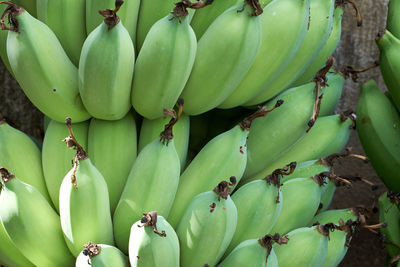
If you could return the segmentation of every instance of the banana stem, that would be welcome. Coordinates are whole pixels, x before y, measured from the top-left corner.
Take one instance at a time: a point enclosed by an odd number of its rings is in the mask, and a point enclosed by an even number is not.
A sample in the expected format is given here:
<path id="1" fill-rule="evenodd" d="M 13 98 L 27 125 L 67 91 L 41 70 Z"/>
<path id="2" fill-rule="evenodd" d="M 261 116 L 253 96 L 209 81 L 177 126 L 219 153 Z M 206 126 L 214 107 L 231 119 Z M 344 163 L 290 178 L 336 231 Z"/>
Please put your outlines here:
<path id="1" fill-rule="evenodd" d="M 267 110 L 265 105 L 258 108 L 260 109 L 253 114 L 247 117 L 241 122 L 240 121 L 239 125 L 243 131 L 245 130 L 249 131 L 253 120 L 257 118 L 266 116 L 269 113 L 275 109 L 283 104 L 285 102 L 282 100 L 277 100 L 276 104 L 270 109 Z"/>
<path id="2" fill-rule="evenodd" d="M 179 98 L 177 103 L 178 105 L 178 113 L 176 114 L 175 110 L 168 110 L 164 108 L 164 113 L 165 117 L 170 116 L 171 118 L 170 122 L 169 123 L 165 125 L 164 131 L 160 133 L 160 140 L 164 145 L 166 141 L 166 146 L 168 146 L 169 142 L 169 141 L 173 139 L 173 127 L 179 120 L 183 111 L 183 106 L 184 102 L 183 98 Z"/>
<path id="3" fill-rule="evenodd" d="M 8 1 L 0 1 L 0 4 L 6 4 L 8 5 L 5 9 L 1 16 L 0 21 L 0 27 L 2 30 L 6 30 L 13 31 L 19 33 L 18 25 L 18 21 L 15 16 L 17 16 L 23 12 L 25 10 L 21 7 L 19 7 L 13 3 L 12 3 Z M 8 21 L 11 26 L 13 27 L 9 27 L 5 25 L 5 18 L 8 14 Z"/>
<path id="4" fill-rule="evenodd" d="M 144 225 L 138 225 L 138 227 L 142 227 L 149 226 L 153 228 L 153 232 L 162 237 L 166 237 L 166 235 L 165 231 L 159 232 L 157 228 L 157 212 L 155 211 L 150 211 L 152 212 L 143 213 L 143 218 L 142 216 L 141 223 Z"/>

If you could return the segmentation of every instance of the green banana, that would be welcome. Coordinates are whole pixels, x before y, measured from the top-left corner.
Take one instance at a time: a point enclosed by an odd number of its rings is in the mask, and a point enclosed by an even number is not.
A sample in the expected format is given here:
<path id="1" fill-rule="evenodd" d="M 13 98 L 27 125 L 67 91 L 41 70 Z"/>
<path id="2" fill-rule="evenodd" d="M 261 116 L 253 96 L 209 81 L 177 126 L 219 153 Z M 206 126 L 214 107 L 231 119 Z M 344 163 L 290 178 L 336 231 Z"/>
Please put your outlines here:
<path id="1" fill-rule="evenodd" d="M 12 21 L 13 26 L 8 29 L 2 20 L 0 28 L 9 30 L 7 40 L 7 53 L 14 76 L 27 96 L 34 105 L 47 116 L 55 120 L 62 122 L 68 116 L 76 122 L 87 120 L 90 116 L 85 109 L 79 96 L 78 75 L 78 71 L 66 54 L 57 38 L 48 26 L 33 17 L 23 9 L 9 2 L 1 2 L 8 5 L 4 14 L 4 17 L 8 13 L 9 21 Z"/>
<path id="2" fill-rule="evenodd" d="M 72 166 L 75 155 L 74 151 L 65 148 L 65 144 L 62 143 L 63 138 L 68 135 L 68 131 L 65 125 L 51 119 L 43 141 L 42 156 L 42 164 L 44 177 L 49 194 L 56 211 L 59 211 L 59 196 L 61 183 L 66 173 L 68 173 Z M 73 124 L 75 135 L 78 141 L 84 149 L 87 149 L 87 139 L 89 124 L 88 122 L 84 122 L 80 123 Z"/>
<path id="3" fill-rule="evenodd" d="M 290 240 L 286 245 L 282 246 L 276 243 L 272 246 L 277 256 L 279 267 L 286 267 L 293 266 L 293 259 L 295 259 L 297 266 L 322 266 L 327 256 L 328 247 L 329 227 L 322 225 L 299 228 L 288 233 L 286 237 Z"/>
<path id="4" fill-rule="evenodd" d="M 155 210 L 163 217 L 167 217 L 171 209 L 175 197 L 175 193 L 178 187 L 180 171 L 180 161 L 174 145 L 173 132 L 173 126 L 180 118 L 182 111 L 183 101 L 179 99 L 179 110 L 177 116 L 173 111 L 172 118 L 169 123 L 165 125 L 165 130 L 154 141 L 150 143 L 140 152 L 131 169 L 124 188 L 113 217 L 114 231 L 115 239 L 118 246 L 123 252 L 128 253 L 129 231 L 133 223 L 140 219 L 144 211 Z"/>
<path id="5" fill-rule="evenodd" d="M 114 10 L 109 9 L 100 11 L 105 20 L 94 30 L 88 36 L 83 45 L 79 63 L 79 90 L 81 94 L 82 100 L 89 113 L 94 117 L 105 120 L 117 120 L 122 118 L 127 114 L 131 107 L 130 100 L 131 88 L 134 66 L 135 51 L 128 32 L 120 22 L 119 18 L 116 14 L 123 2 L 124 1 L 116 1 L 116 6 Z"/>
<path id="6" fill-rule="evenodd" d="M 319 118 L 309 132 L 304 137 L 299 140 L 284 154 L 264 169 L 255 175 L 249 178 L 243 180 L 243 183 L 254 180 L 263 178 L 274 171 L 273 170 L 280 168 L 288 163 L 293 161 L 300 162 L 319 158 L 340 152 L 347 143 L 352 128 L 354 123 L 353 121 L 354 115 L 347 117 L 339 114 Z"/>
<path id="7" fill-rule="evenodd" d="M 278 261 L 275 253 L 272 246 L 275 243 L 282 245 L 283 244 L 287 244 L 288 240 L 287 238 L 278 235 L 270 236 L 272 235 L 267 235 L 259 239 L 252 239 L 241 242 L 217 267 L 235 267 L 248 266 L 271 267 L 278 267 Z"/>
<path id="8" fill-rule="evenodd" d="M 327 73 L 328 82 L 328 86 L 324 89 L 319 112 L 319 116 L 325 116 L 332 115 L 336 108 L 340 100 L 345 80 L 344 74 L 333 69 L 332 69 Z"/>
<path id="9" fill-rule="evenodd" d="M 247 98 L 243 99 L 240 90 L 231 95 L 225 102 L 229 102 L 231 107 L 247 103 L 244 105 L 252 105 L 262 103 L 270 99 L 285 89 L 304 72 L 306 68 L 318 54 L 321 50 L 328 38 L 333 21 L 334 0 L 310 0 L 310 13 L 308 26 L 304 41 L 301 44 L 293 58 L 291 59 L 289 64 L 280 72 L 279 76 L 271 82 L 260 92 L 249 99 Z M 277 48 L 282 46 L 277 45 Z M 236 96 L 236 102 L 234 100 Z"/>
<path id="10" fill-rule="evenodd" d="M 378 201 L 379 207 L 379 221 L 383 222 L 387 222 L 387 227 L 381 229 L 380 232 L 385 235 L 385 239 L 391 243 L 386 245 L 387 250 L 390 257 L 394 257 L 400 253 L 399 247 L 393 246 L 393 244 L 399 246 L 400 244 L 400 194 L 396 194 L 393 190 L 388 192 L 386 192 L 380 196 Z"/>
<path id="11" fill-rule="evenodd" d="M 30 137 L 21 131 L 12 127 L 0 118 L 0 165 L 8 169 L 17 176 L 24 182 L 29 184 L 37 189 L 45 198 L 50 204 L 51 202 L 43 174 L 41 156 L 41 152 L 35 143 L 31 139 Z"/>
<path id="12" fill-rule="evenodd" d="M 27 259 L 36 266 L 72 266 L 74 261 L 73 257 L 70 253 L 63 239 L 59 218 L 57 214 L 43 196 L 33 187 L 23 182 L 16 178 L 4 168 L 0 168 L 0 176 L 1 180 L 0 193 L 0 202 L 2 207 L 0 210 L 0 220 L 12 242 Z"/>
<path id="13" fill-rule="evenodd" d="M 213 191 L 204 192 L 196 196 L 192 199 L 180 221 L 176 231 L 179 239 L 181 255 L 180 262 L 181 266 L 202 266 L 206 264 L 209 266 L 215 266 L 230 243 L 235 231 L 237 222 L 237 211 L 235 205 L 229 195 L 231 188 L 229 187 L 235 184 L 235 178 L 231 176 L 230 183 L 223 181 L 216 186 Z"/>
<path id="14" fill-rule="evenodd" d="M 130 267 L 128 257 L 123 254 L 118 248 L 109 245 L 103 244 L 97 244 L 89 242 L 89 243 L 85 244 L 84 248 L 77 258 L 76 260 L 75 267 L 106 267 L 110 266 L 117 267 Z"/>
<path id="15" fill-rule="evenodd" d="M 88 134 L 88 154 L 93 164 L 102 174 L 107 184 L 110 202 L 111 214 L 113 214 L 119 200 L 128 176 L 137 154 L 137 135 L 136 124 L 132 114 L 129 112 L 124 118 L 114 121 L 106 121 L 93 118 L 90 123 Z"/>
<path id="16" fill-rule="evenodd" d="M 67 143 L 68 148 L 74 148 L 76 151 L 74 166 L 65 176 L 60 186 L 59 205 L 61 226 L 66 244 L 73 255 L 77 257 L 88 240 L 98 243 L 102 243 L 110 245 L 114 245 L 113 229 L 110 210 L 110 202 L 106 183 L 103 176 L 92 163 L 85 151 L 76 140 L 72 131 L 71 122 L 70 118 L 66 118 L 66 122 L 70 135 L 63 141 Z"/>
<path id="17" fill-rule="evenodd" d="M 264 12 L 260 17 L 260 21 L 262 29 L 262 38 L 261 45 L 255 60 L 250 69 L 245 76 L 231 93 L 218 107 L 221 108 L 228 108 L 245 103 L 268 86 L 283 70 L 290 62 L 300 47 L 306 35 L 309 18 L 309 14 L 310 0 L 274 0 L 266 6 Z"/>
<path id="18" fill-rule="evenodd" d="M 178 267 L 180 256 L 179 241 L 176 233 L 169 223 L 165 220 L 163 216 L 157 216 L 157 212 L 152 212 L 144 213 L 142 219 L 132 225 L 130 232 L 129 243 L 129 259 L 132 267 L 141 266 L 155 267 L 159 266 Z"/>
<path id="19" fill-rule="evenodd" d="M 43 117 L 43 128 L 44 132 L 46 132 L 49 125 L 52 120 L 48 117 L 45 115 Z"/>
<path id="20" fill-rule="evenodd" d="M 0 30 L 0 57 L 10 74 L 13 75 L 11 67 L 8 59 L 7 52 L 6 44 L 7 42 L 7 38 L 8 32 L 6 31 Z M 6 6 L 4 5 L 0 5 L 0 14 L 4 14 L 3 13 L 6 8 Z M 12 26 L 7 22 L 9 21 L 5 21 L 5 25 L 8 27 Z"/>
<path id="21" fill-rule="evenodd" d="M 37 0 L 13 0 L 11 1 L 16 3 L 15 4 L 22 7 L 28 11 L 32 16 L 37 17 Z"/>
<path id="22" fill-rule="evenodd" d="M 379 64 L 383 78 L 388 89 L 390 93 L 392 100 L 396 106 L 399 111 L 400 108 L 400 77 L 397 75 L 400 71 L 400 59 L 399 61 L 400 53 L 400 39 L 396 38 L 392 33 L 387 30 L 380 33 L 376 42 L 380 51 Z"/>
<path id="23" fill-rule="evenodd" d="M 210 26 L 199 41 L 197 49 L 196 58 L 192 71 L 183 91 L 181 97 L 186 100 L 185 112 L 190 115 L 197 115 L 210 110 L 216 107 L 233 92 L 249 70 L 255 59 L 261 43 L 261 36 L 262 30 L 259 16 L 263 11 L 257 0 L 257 8 L 255 8 L 245 0 L 243 3 L 231 7 L 218 17 Z"/>
<path id="24" fill-rule="evenodd" d="M 400 1 L 398 0 L 390 0 L 388 6 L 387 22 L 386 25 L 387 30 L 391 32 L 396 38 L 400 39 L 400 19 L 398 13 L 399 15 L 400 9 Z"/>
<path id="25" fill-rule="evenodd" d="M 246 118 L 240 123 L 231 129 L 217 136 L 207 143 L 190 163 L 182 174 L 179 180 L 179 185 L 176 194 L 174 202 L 169 215 L 168 220 L 173 227 L 176 228 L 188 204 L 194 197 L 200 193 L 205 192 L 215 184 L 216 184 L 221 177 L 228 177 L 235 176 L 238 182 L 243 174 L 246 164 L 247 159 L 246 154 L 247 154 L 246 141 L 252 121 L 256 118 L 264 116 L 283 103 L 280 99 L 274 107 L 268 110 L 264 106 L 257 112 Z"/>
<path id="26" fill-rule="evenodd" d="M 189 116 L 183 113 L 178 121 L 174 127 L 174 144 L 180 160 L 181 172 L 184 169 L 186 161 L 188 151 L 190 127 L 191 125 Z M 139 153 L 145 146 L 158 137 L 169 120 L 168 118 L 160 118 L 153 120 L 143 119 L 142 125 L 140 130 L 138 148 Z"/>
<path id="27" fill-rule="evenodd" d="M 173 108 L 187 81 L 191 72 L 196 55 L 197 43 L 196 37 L 192 29 L 189 24 L 188 14 L 184 2 L 178 2 L 183 6 L 183 10 L 177 5 L 175 9 L 170 14 L 156 22 L 151 28 L 144 42 L 136 61 L 132 87 L 131 100 L 133 106 L 138 113 L 148 119 L 156 119 L 163 116 L 163 108 L 169 109 Z"/>
<path id="28" fill-rule="evenodd" d="M 78 66 L 81 52 L 81 49 L 86 38 L 85 17 L 85 0 L 37 0 L 38 19 L 49 26 L 55 34 L 59 40 L 68 56 L 75 65 Z"/>
<path id="29" fill-rule="evenodd" d="M 392 190 L 400 191 L 399 175 L 398 170 L 400 166 L 400 151 L 398 148 L 400 145 L 400 116 L 392 102 L 380 91 L 375 81 L 371 80 L 362 85 L 360 98 L 357 107 L 357 132 L 365 152 L 377 173 L 387 187 Z"/>
<path id="30" fill-rule="evenodd" d="M 120 18 L 123 25 L 129 33 L 129 34 L 134 45 L 135 44 L 137 23 L 140 4 L 141 0 L 133 0 L 123 1 L 119 0 L 119 2 L 125 2 L 118 13 Z M 97 26 L 102 23 L 102 17 L 98 15 L 99 10 L 104 10 L 109 8 L 115 5 L 116 0 L 86 0 L 86 30 L 89 35 Z"/>

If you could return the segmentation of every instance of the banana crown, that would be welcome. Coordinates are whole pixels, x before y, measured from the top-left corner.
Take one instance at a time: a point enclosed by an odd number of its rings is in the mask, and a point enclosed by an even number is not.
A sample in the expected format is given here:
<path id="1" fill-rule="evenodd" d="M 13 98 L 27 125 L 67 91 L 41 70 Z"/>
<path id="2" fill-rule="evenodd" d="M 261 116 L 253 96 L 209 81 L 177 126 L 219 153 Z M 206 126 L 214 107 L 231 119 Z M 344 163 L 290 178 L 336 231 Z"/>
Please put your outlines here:
<path id="1" fill-rule="evenodd" d="M 258 111 L 257 111 L 253 114 L 247 117 L 242 121 L 239 124 L 239 125 L 244 132 L 245 130 L 249 131 L 252 123 L 254 119 L 265 116 L 275 109 L 276 108 L 282 105 L 285 102 L 282 100 L 277 100 L 276 104 L 270 109 L 267 109 L 266 106 L 264 106 L 260 107 Z"/>
<path id="2" fill-rule="evenodd" d="M 173 126 L 177 123 L 181 116 L 183 109 L 184 100 L 181 98 L 179 98 L 177 103 L 178 105 L 178 114 L 176 114 L 175 110 L 170 110 L 164 109 L 164 113 L 165 117 L 170 116 L 171 118 L 170 122 L 169 123 L 165 125 L 165 128 L 163 132 L 161 132 L 160 136 L 160 140 L 164 145 L 166 141 L 166 146 L 168 146 L 169 142 L 169 141 L 173 139 Z"/>
<path id="3" fill-rule="evenodd" d="M 151 227 L 153 228 L 153 232 L 162 237 L 166 237 L 166 234 L 164 230 L 163 230 L 160 232 L 158 231 L 157 226 L 157 213 L 156 211 L 152 211 L 150 212 L 144 213 L 142 218 L 140 222 L 142 223 L 142 225 L 138 225 L 138 227 Z"/>
<path id="4" fill-rule="evenodd" d="M 6 1 L 0 1 L 0 4 L 6 4 L 8 5 L 5 9 L 1 17 L 0 22 L 0 27 L 2 30 L 6 30 L 13 31 L 18 33 L 19 32 L 18 25 L 18 21 L 16 18 L 18 15 L 25 11 L 24 8 L 18 6 L 10 2 Z M 5 18 L 8 14 L 8 21 L 12 26 L 13 27 L 8 27 L 5 23 Z"/>

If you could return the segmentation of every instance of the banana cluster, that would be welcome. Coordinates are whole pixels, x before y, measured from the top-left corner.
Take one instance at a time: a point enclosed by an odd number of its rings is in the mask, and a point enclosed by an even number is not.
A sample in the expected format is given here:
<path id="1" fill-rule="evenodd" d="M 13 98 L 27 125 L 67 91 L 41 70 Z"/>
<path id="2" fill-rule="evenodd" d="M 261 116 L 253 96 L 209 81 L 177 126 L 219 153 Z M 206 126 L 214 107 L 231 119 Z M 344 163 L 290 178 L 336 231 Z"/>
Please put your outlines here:
<path id="1" fill-rule="evenodd" d="M 33 104 L 46 115 L 44 142 L 38 144 L 30 137 L 0 119 L 0 265 L 10 266 L 256 266 L 308 266 L 337 266 L 345 254 L 355 227 L 367 225 L 363 213 L 356 209 L 327 211 L 337 186 L 350 183 L 334 174 L 333 161 L 337 158 L 352 157 L 351 153 L 340 154 L 347 142 L 356 118 L 354 113 L 333 114 L 341 95 L 345 77 L 334 69 L 332 54 L 340 39 L 344 1 L 335 0 L 201 0 L 197 1 L 111 0 L 22 0 L 1 2 L 0 56 Z"/>

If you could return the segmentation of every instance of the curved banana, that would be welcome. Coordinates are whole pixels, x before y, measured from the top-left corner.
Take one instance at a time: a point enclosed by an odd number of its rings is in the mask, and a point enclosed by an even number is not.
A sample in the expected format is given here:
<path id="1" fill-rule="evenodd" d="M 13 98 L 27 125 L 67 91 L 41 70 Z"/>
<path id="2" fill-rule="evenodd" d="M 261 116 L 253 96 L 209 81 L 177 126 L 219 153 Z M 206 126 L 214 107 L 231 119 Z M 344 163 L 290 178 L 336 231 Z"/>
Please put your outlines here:
<path id="1" fill-rule="evenodd" d="M 129 111 L 126 116 L 120 120 L 112 121 L 106 121 L 93 118 L 90 123 L 88 134 L 88 154 L 93 164 L 102 174 L 107 184 L 110 202 L 111 214 L 113 214 L 119 200 L 130 171 L 137 155 L 137 135 L 136 124 L 132 114 Z"/>
<path id="2" fill-rule="evenodd" d="M 94 30 L 89 35 L 85 41 L 82 50 L 79 63 L 79 90 L 81 94 L 82 100 L 89 113 L 94 117 L 105 120 L 117 120 L 122 118 L 127 114 L 131 107 L 130 99 L 132 78 L 133 76 L 135 52 L 131 39 L 128 32 L 120 22 L 119 18 L 116 14 L 119 9 L 121 1 L 117 1 L 115 10 L 104 10 L 100 12 L 104 17 L 104 21 Z"/>
<path id="3" fill-rule="evenodd" d="M 256 11 L 255 8 L 246 2 L 231 7 L 218 17 L 210 26 L 199 41 L 197 49 L 196 58 L 192 71 L 183 91 L 181 97 L 185 99 L 185 112 L 190 115 L 197 115 L 215 108 L 231 94 L 239 84 L 251 67 L 259 49 L 261 42 L 261 25 L 259 15 L 263 12 L 259 5 Z"/>
<path id="4" fill-rule="evenodd" d="M 173 132 L 173 126 L 179 119 L 182 112 L 182 108 L 183 102 L 179 102 L 179 111 L 177 115 L 174 113 L 173 117 L 169 123 L 165 125 L 165 130 L 141 151 L 132 166 L 113 217 L 114 232 L 116 243 L 121 250 L 126 253 L 128 252 L 129 232 L 132 225 L 141 218 L 143 213 L 149 210 L 156 210 L 162 217 L 167 217 L 171 209 L 178 186 L 180 173 L 180 161 L 174 145 Z"/>
<path id="5" fill-rule="evenodd" d="M 6 47 L 8 32 L 3 30 L 0 30 L 0 57 L 7 69 L 11 74 L 12 75 L 13 75 L 12 71 L 8 58 L 7 53 L 7 49 Z M 6 8 L 6 6 L 4 5 L 0 5 L 0 14 L 4 14 L 3 13 Z M 7 27 L 9 27 L 11 26 L 8 22 L 4 22 Z"/>
<path id="6" fill-rule="evenodd" d="M 213 191 L 203 192 L 192 199 L 180 221 L 176 231 L 180 244 L 181 257 L 180 262 L 181 266 L 202 266 L 206 264 L 209 266 L 215 266 L 222 256 L 229 244 L 235 232 L 237 221 L 237 211 L 235 205 L 229 195 L 230 191 L 229 187 L 236 182 L 231 177 L 231 183 L 224 181 L 218 184 Z"/>
<path id="7" fill-rule="evenodd" d="M 63 178 L 69 171 L 73 165 L 73 160 L 75 156 L 74 151 L 65 148 L 65 144 L 61 141 L 68 135 L 68 130 L 64 124 L 51 120 L 49 124 L 44 137 L 41 157 L 44 177 L 49 194 L 56 211 L 59 211 L 59 198 L 60 188 Z M 89 124 L 88 122 L 79 123 L 73 124 L 74 129 L 74 133 L 78 141 L 84 149 L 87 149 L 87 140 Z"/>
<path id="8" fill-rule="evenodd" d="M 41 152 L 37 146 L 28 135 L 12 127 L 0 118 L 0 165 L 6 168 L 20 178 L 20 180 L 36 188 L 44 197 L 50 204 L 51 201 L 48 190 L 47 190 L 42 168 Z"/>
<path id="9" fill-rule="evenodd" d="M 129 33 L 129 34 L 134 45 L 135 44 L 136 36 L 136 32 L 138 17 L 139 9 L 141 2 L 140 0 L 127 0 L 118 2 L 124 2 L 118 13 L 118 17 L 119 16 L 123 25 Z M 96 27 L 98 27 L 102 22 L 102 18 L 99 14 L 99 10 L 104 10 L 110 8 L 114 6 L 116 1 L 114 0 L 86 0 L 86 9 L 86 30 L 89 35 Z"/>
<path id="10" fill-rule="evenodd" d="M 357 107 L 357 132 L 365 152 L 378 175 L 390 190 L 400 191 L 400 187 L 398 171 L 400 164 L 400 151 L 398 148 L 400 145 L 400 117 L 395 107 L 392 103 L 379 89 L 375 81 L 371 80 L 362 85 L 361 89 L 361 93 Z"/>
<path id="11" fill-rule="evenodd" d="M 179 266 L 180 255 L 179 242 L 177 235 L 169 223 L 165 220 L 163 216 L 157 216 L 157 212 L 148 212 L 143 214 L 142 219 L 133 224 L 130 230 L 129 245 L 129 259 L 132 267 L 141 266 L 156 267 L 160 266 L 177 267 Z"/>
<path id="12" fill-rule="evenodd" d="M 227 107 L 240 105 L 246 103 L 245 105 L 253 105 L 265 102 L 273 97 L 285 89 L 302 74 L 310 63 L 311 63 L 321 50 L 328 38 L 333 21 L 333 13 L 335 0 L 310 0 L 309 18 L 309 22 L 306 35 L 304 40 L 294 56 L 280 74 L 259 93 L 252 96 L 251 99 L 240 97 L 243 95 L 238 90 L 225 101 L 231 104 Z M 236 102 L 233 100 L 236 95 Z"/>
<path id="13" fill-rule="evenodd" d="M 60 225 L 59 217 L 50 205 L 40 193 L 34 187 L 22 182 L 4 168 L 0 168 L 0 177 L 1 181 L 0 194 L 0 202 L 2 207 L 0 210 L 0 220 L 12 242 L 27 259 L 36 266 L 64 266 L 68 267 L 73 265 L 74 259 L 70 253 L 64 241 Z"/>
<path id="14" fill-rule="evenodd" d="M 73 255 L 77 257 L 82 250 L 82 247 L 90 240 L 97 243 L 102 243 L 110 245 L 114 245 L 113 229 L 111 217 L 109 197 L 106 183 L 103 176 L 91 162 L 86 153 L 76 140 L 73 134 L 71 126 L 71 122 L 68 117 L 66 121 L 70 135 L 64 140 L 69 148 L 74 148 L 76 152 L 75 160 L 73 168 L 66 174 L 60 186 L 59 205 L 61 226 L 66 244 Z"/>
<path id="15" fill-rule="evenodd" d="M 181 172 L 184 168 L 185 167 L 188 150 L 189 142 L 189 136 L 191 127 L 190 118 L 189 116 L 183 113 L 180 118 L 178 122 L 174 125 L 174 144 L 180 160 Z M 139 137 L 138 146 L 138 153 L 148 144 L 158 137 L 163 130 L 164 126 L 168 123 L 169 119 L 167 118 L 161 118 L 153 120 L 143 119 L 141 126 Z"/>
<path id="16" fill-rule="evenodd" d="M 386 30 L 382 33 L 380 33 L 376 42 L 380 51 L 379 64 L 383 78 L 388 89 L 390 93 L 392 100 L 396 106 L 399 111 L 400 107 L 400 77 L 397 75 L 400 71 L 400 39 L 396 38 L 392 33 Z"/>
<path id="17" fill-rule="evenodd" d="M 101 267 L 106 266 L 121 267 L 130 267 L 128 257 L 123 254 L 118 248 L 105 244 L 97 244 L 90 242 L 86 244 L 85 243 L 84 248 L 77 258 L 76 260 L 75 267 Z"/>
<path id="18" fill-rule="evenodd" d="M 268 86 L 283 70 L 290 62 L 300 47 L 306 35 L 309 18 L 309 14 L 310 0 L 274 0 L 265 7 L 264 13 L 260 16 L 260 20 L 262 31 L 262 39 L 260 48 L 252 65 L 245 76 L 240 82 L 218 107 L 221 108 L 230 108 L 245 103 Z"/>
<path id="19" fill-rule="evenodd" d="M 85 15 L 85 0 L 37 0 L 38 19 L 48 25 L 58 38 L 65 51 L 73 63 L 77 66 L 79 65 L 79 60 L 81 52 L 81 49 L 86 38 Z"/>
<path id="20" fill-rule="evenodd" d="M 344 74 L 331 68 L 327 75 L 328 81 L 328 86 L 324 89 L 319 112 L 319 116 L 325 116 L 332 115 L 336 108 L 340 100 L 345 80 Z"/>
<path id="21" fill-rule="evenodd" d="M 14 22 L 13 26 L 9 28 L 7 40 L 7 53 L 14 76 L 29 99 L 35 106 L 47 116 L 62 123 L 68 115 L 76 122 L 80 122 L 88 119 L 90 116 L 85 109 L 79 96 L 78 75 L 78 71 L 66 54 L 57 38 L 48 26 L 33 17 L 23 9 L 9 2 L 3 2 L 8 5 L 7 11 L 10 20 Z M 3 30 L 5 26 L 2 21 L 1 26 Z"/>
<path id="22" fill-rule="evenodd" d="M 197 45 L 196 37 L 189 23 L 188 14 L 184 6 L 185 13 L 177 7 L 170 14 L 156 22 L 151 28 L 141 48 L 136 62 L 132 86 L 131 100 L 133 106 L 138 113 L 148 119 L 157 119 L 163 116 L 163 108 L 168 109 L 172 109 L 179 97 L 189 77 L 195 60 Z"/>
<path id="23" fill-rule="evenodd" d="M 400 1 L 398 0 L 390 0 L 388 6 L 387 22 L 386 25 L 387 30 L 391 32 L 396 38 L 400 39 L 400 19 L 398 13 L 399 15 L 400 9 Z"/>

